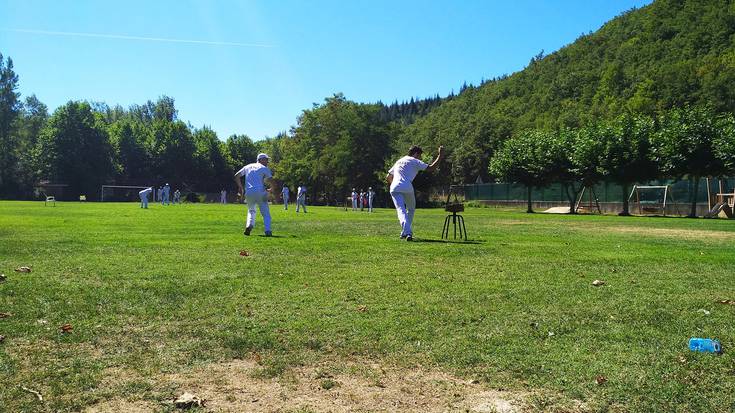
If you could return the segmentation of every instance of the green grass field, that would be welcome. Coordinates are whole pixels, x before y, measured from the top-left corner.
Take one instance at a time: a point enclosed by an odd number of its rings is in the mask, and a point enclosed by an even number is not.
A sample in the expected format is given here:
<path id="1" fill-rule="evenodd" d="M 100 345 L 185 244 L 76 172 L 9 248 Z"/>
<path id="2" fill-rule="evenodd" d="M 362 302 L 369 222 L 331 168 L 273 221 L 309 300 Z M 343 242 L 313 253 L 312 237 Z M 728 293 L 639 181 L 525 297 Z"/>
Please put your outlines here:
<path id="1" fill-rule="evenodd" d="M 418 210 L 415 222 L 416 243 L 401 242 L 394 210 L 381 209 L 372 215 L 325 207 L 311 207 L 307 215 L 272 207 L 274 238 L 262 237 L 262 222 L 247 239 L 242 234 L 245 209 L 242 205 L 185 205 L 139 209 L 137 204 L 61 203 L 51 208 L 37 202 L 1 202 L 0 207 L 0 271 L 8 276 L 0 285 L 0 311 L 11 315 L 0 320 L 0 404 L 5 412 L 80 411 L 112 399 L 149 403 L 164 412 L 175 408 L 161 403 L 174 397 L 183 389 L 165 378 L 238 359 L 257 360 L 256 380 L 287 380 L 292 369 L 329 365 L 337 372 L 342 361 L 378 363 L 412 371 L 418 368 L 443 372 L 478 383 L 474 385 L 520 395 L 523 411 L 575 411 L 726 412 L 735 410 L 735 306 L 719 303 L 735 297 L 735 221 L 691 219 L 545 215 L 477 208 L 464 213 L 472 243 L 439 242 L 444 213 L 440 210 Z M 723 355 L 690 353 L 686 341 L 693 336 L 721 339 Z M 32 266 L 32 273 L 13 272 L 18 266 Z M 329 392 L 332 383 L 322 380 L 320 391 Z M 62 334 L 59 327 L 70 323 L 74 331 Z M 594 279 L 604 280 L 604 287 L 591 286 Z M 23 387 L 43 394 L 43 402 Z M 305 406 L 302 411 L 320 411 L 319 406 Z"/>

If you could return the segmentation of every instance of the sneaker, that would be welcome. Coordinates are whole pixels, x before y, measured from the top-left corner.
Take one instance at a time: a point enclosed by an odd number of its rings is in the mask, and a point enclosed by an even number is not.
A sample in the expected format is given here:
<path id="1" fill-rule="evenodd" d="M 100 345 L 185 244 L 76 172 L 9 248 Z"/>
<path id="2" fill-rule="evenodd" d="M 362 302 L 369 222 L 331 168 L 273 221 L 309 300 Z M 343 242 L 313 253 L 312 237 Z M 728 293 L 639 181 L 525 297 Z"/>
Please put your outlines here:
<path id="1" fill-rule="evenodd" d="M 270 237 L 272 236 L 272 232 L 270 231 L 266 231 L 265 234 L 266 237 Z"/>
<path id="2" fill-rule="evenodd" d="M 412 242 L 413 240 L 412 234 L 411 236 L 410 234 L 406 236 L 406 241 L 408 242 Z"/>
<path id="3" fill-rule="evenodd" d="M 400 235 L 400 239 L 405 239 L 406 237 L 406 235 L 402 235 L 404 234 Z"/>
<path id="4" fill-rule="evenodd" d="M 253 227 L 246 227 L 244 233 L 244 235 L 249 236 L 251 232 Z"/>

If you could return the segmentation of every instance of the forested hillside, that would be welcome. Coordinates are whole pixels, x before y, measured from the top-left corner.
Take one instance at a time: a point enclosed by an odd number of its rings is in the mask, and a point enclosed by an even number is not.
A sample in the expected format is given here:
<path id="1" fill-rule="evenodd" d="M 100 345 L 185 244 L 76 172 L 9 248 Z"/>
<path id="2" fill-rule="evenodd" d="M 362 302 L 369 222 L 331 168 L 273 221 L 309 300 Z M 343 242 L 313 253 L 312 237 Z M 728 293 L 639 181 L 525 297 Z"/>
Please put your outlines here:
<path id="1" fill-rule="evenodd" d="M 178 118 L 173 98 L 165 97 L 126 109 L 101 103 L 70 102 L 49 114 L 45 105 L 32 95 L 24 99 L 16 92 L 21 76 L 14 72 L 11 58 L 0 55 L 0 198 L 28 198 L 39 181 L 69 184 L 73 191 L 95 193 L 102 183 L 161 185 L 164 181 L 195 191 L 212 191 L 232 186 L 231 172 L 253 159 L 258 150 L 269 152 L 277 179 L 290 186 L 308 185 L 314 201 L 334 203 L 355 187 L 385 190 L 384 174 L 390 164 L 412 144 L 423 144 L 428 158 L 439 144 L 447 146 L 449 157 L 438 175 L 420 177 L 417 186 L 472 182 L 480 175 L 487 179 L 490 159 L 507 139 L 529 130 L 554 131 L 583 128 L 626 115 L 662 118 L 673 109 L 705 106 L 707 114 L 735 113 L 735 0 L 658 0 L 646 7 L 621 14 L 596 32 L 583 35 L 569 45 L 546 56 L 540 53 L 522 71 L 492 79 L 477 86 L 461 86 L 460 94 L 390 103 L 357 103 L 338 93 L 300 113 L 293 127 L 275 137 L 253 142 L 247 135 L 233 135 L 224 143 L 208 126 L 197 128 Z M 673 173 L 657 165 L 656 174 Z M 692 172 L 677 168 L 678 178 Z M 662 165 L 663 159 L 651 160 Z M 483 68 L 470 68 L 475 73 Z"/>
<path id="2" fill-rule="evenodd" d="M 650 115 L 689 104 L 710 106 L 717 112 L 735 111 L 735 3 L 730 0 L 659 0 L 644 8 L 627 12 L 607 23 L 597 32 L 584 35 L 568 46 L 546 56 L 540 55 L 533 58 L 525 69 L 509 76 L 487 82 L 478 88 L 469 88 L 455 98 L 446 102 L 404 130 L 398 140 L 400 147 L 416 142 L 432 147 L 442 143 L 451 149 L 455 181 L 472 180 L 479 174 L 485 174 L 489 157 L 502 141 L 524 129 L 553 129 L 563 127 L 575 128 L 600 119 L 610 119 L 626 112 Z"/>

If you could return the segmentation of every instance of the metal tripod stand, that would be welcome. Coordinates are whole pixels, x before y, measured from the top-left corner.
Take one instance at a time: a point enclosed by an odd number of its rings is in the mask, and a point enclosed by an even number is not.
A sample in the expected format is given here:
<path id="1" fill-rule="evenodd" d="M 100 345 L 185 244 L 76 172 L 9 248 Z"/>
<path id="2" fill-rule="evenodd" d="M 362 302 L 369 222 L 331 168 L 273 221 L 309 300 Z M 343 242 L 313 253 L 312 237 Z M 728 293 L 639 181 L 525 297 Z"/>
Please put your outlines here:
<path id="1" fill-rule="evenodd" d="M 459 238 L 462 239 L 467 240 L 467 234 L 463 216 L 457 213 L 464 211 L 464 204 L 458 200 L 457 190 L 454 186 L 450 186 L 450 188 L 445 207 L 445 211 L 452 213 L 447 215 L 445 219 L 442 231 L 442 239 L 449 239 L 450 225 L 453 226 L 454 234 L 454 239 L 457 239 L 457 233 L 459 230 Z M 454 198 L 452 201 L 452 194 Z"/>

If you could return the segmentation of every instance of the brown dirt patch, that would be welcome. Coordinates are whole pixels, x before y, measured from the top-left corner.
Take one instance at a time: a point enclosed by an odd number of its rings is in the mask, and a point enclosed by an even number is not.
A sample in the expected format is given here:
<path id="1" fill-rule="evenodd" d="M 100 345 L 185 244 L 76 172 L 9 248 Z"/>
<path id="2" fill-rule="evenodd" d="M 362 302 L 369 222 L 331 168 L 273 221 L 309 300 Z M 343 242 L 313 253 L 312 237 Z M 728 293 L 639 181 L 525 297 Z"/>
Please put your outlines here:
<path id="1" fill-rule="evenodd" d="M 661 228 L 640 227 L 630 226 L 621 226 L 619 227 L 605 227 L 604 230 L 607 231 L 622 233 L 632 233 L 643 236 L 648 236 L 674 238 L 711 241 L 735 240 L 735 234 L 731 232 L 727 231 L 697 230 L 685 229 Z"/>
<path id="2" fill-rule="evenodd" d="M 257 378 L 262 368 L 257 362 L 248 360 L 235 360 L 230 362 L 201 366 L 181 373 L 165 375 L 154 379 L 156 387 L 177 388 L 177 394 L 171 394 L 171 399 L 187 391 L 207 401 L 205 411 L 230 412 L 384 412 L 391 411 L 414 412 L 450 412 L 457 411 L 507 413 L 522 412 L 526 406 L 521 394 L 491 389 L 477 383 L 461 379 L 446 373 L 418 368 L 408 369 L 365 362 L 353 362 L 294 368 L 287 371 L 277 378 Z M 155 410 L 149 401 L 127 401 L 120 399 L 99 404 L 90 408 L 86 412 L 141 411 Z M 112 375 L 122 373 L 113 369 Z"/>
<path id="3" fill-rule="evenodd" d="M 111 400 L 113 401 L 108 401 L 97 404 L 85 410 L 86 413 L 100 413 L 115 412 L 138 413 L 148 413 L 160 410 L 161 406 L 157 406 L 153 403 L 141 401 L 135 402 L 130 402 L 123 400 Z"/>

